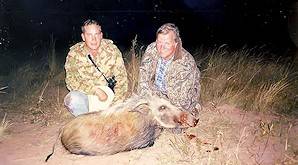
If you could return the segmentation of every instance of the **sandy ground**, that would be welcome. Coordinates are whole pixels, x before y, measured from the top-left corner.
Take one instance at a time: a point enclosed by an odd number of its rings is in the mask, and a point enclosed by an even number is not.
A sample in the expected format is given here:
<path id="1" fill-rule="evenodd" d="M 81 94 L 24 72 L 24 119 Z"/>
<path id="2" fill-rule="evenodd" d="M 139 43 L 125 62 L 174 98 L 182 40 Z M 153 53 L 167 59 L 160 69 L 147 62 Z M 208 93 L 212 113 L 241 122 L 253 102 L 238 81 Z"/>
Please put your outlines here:
<path id="1" fill-rule="evenodd" d="M 9 112 L 7 117 L 11 124 L 5 137 L 1 138 L 0 145 L 0 155 L 1 165 L 38 165 L 42 164 L 57 165 L 77 165 L 114 164 L 125 165 L 129 164 L 134 165 L 194 164 L 260 164 L 264 165 L 279 164 L 298 164 L 298 124 L 297 119 L 288 119 L 283 117 L 249 112 L 244 112 L 238 109 L 225 105 L 220 107 L 204 108 L 200 115 L 200 121 L 197 127 L 188 129 L 183 134 L 174 134 L 166 130 L 160 136 L 152 147 L 120 153 L 114 155 L 96 156 L 88 156 L 74 155 L 65 150 L 59 141 L 56 146 L 54 155 L 45 163 L 46 156 L 50 153 L 58 135 L 59 129 L 63 124 L 72 119 L 67 117 L 45 122 L 45 118 L 32 122 L 32 116 L 22 117 L 11 117 L 16 116 Z M 3 108 L 0 112 L 4 112 Z"/>

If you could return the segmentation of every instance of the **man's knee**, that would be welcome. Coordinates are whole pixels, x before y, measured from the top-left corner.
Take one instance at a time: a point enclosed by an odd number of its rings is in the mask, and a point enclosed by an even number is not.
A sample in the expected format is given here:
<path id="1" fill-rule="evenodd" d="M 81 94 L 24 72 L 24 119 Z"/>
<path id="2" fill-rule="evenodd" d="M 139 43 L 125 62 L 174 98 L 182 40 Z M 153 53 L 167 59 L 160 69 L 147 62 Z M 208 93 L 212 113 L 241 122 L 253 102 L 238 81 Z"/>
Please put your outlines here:
<path id="1" fill-rule="evenodd" d="M 77 91 L 71 91 L 65 96 L 64 100 L 64 104 L 65 106 L 68 110 L 71 113 L 75 116 L 77 116 L 81 114 L 89 112 L 88 111 L 88 99 L 87 95 L 81 92 Z"/>

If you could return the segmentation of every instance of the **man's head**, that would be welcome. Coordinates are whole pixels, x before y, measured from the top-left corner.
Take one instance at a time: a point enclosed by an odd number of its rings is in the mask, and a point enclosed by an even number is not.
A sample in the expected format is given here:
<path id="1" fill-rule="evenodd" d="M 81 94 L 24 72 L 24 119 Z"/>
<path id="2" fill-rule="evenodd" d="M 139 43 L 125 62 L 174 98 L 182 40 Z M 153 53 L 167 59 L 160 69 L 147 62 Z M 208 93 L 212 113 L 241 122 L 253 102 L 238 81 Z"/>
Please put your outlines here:
<path id="1" fill-rule="evenodd" d="M 156 44 L 157 50 L 160 56 L 164 59 L 168 60 L 172 57 L 178 52 L 177 49 L 181 47 L 181 41 L 178 27 L 171 23 L 166 23 L 159 28 L 156 33 Z"/>
<path id="2" fill-rule="evenodd" d="M 86 44 L 90 51 L 97 51 L 100 46 L 103 34 L 102 35 L 101 27 L 98 22 L 94 20 L 88 19 L 83 24 L 81 28 L 82 29 L 82 33 L 81 36 L 83 40 Z"/>

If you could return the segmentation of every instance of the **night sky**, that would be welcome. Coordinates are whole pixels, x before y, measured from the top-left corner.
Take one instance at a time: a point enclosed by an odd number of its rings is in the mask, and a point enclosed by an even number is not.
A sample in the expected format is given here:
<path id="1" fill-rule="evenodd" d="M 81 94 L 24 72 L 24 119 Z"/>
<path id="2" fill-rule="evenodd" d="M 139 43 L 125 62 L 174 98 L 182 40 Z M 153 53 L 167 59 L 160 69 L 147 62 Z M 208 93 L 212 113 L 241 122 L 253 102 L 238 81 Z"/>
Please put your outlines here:
<path id="1" fill-rule="evenodd" d="M 288 17 L 291 11 L 290 8 L 294 0 L 185 0 L 181 1 L 167 0 L 154 0 L 150 1 L 136 0 L 0 0 L 1 4 L 0 13 L 1 43 L 0 45 L 2 50 L 15 49 L 24 50 L 29 49 L 40 43 L 48 42 L 52 33 L 56 41 L 57 49 L 62 48 L 66 49 L 72 44 L 81 40 L 80 35 L 80 26 L 85 19 L 92 18 L 97 20 L 101 23 L 105 38 L 111 39 L 122 49 L 128 49 L 132 40 L 137 33 L 139 42 L 146 45 L 155 40 L 155 32 L 160 25 L 167 22 L 174 22 L 180 29 L 184 45 L 187 48 L 198 47 L 202 45 L 209 46 L 227 44 L 232 47 L 241 47 L 245 45 L 252 47 L 257 46 L 265 46 L 274 51 L 282 52 L 290 47 L 294 47 L 293 43 L 290 39 L 288 32 Z"/>

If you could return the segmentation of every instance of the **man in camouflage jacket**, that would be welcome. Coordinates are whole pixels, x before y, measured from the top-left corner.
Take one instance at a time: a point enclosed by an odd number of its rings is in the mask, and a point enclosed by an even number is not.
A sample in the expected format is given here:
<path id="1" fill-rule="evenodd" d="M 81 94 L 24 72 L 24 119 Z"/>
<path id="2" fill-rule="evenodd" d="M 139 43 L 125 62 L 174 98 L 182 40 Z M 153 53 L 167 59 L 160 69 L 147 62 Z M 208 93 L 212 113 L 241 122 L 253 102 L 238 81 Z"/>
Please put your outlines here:
<path id="1" fill-rule="evenodd" d="M 64 104 L 71 113 L 76 116 L 90 111 L 90 102 L 91 98 L 104 102 L 110 98 L 110 93 L 102 88 L 102 86 L 107 86 L 107 82 L 104 77 L 109 78 L 114 76 L 117 82 L 114 90 L 116 94 L 112 98 L 113 103 L 114 102 L 126 99 L 125 98 L 128 87 L 128 83 L 126 70 L 121 53 L 117 47 L 111 40 L 105 39 L 102 38 L 101 26 L 95 20 L 86 20 L 82 27 L 82 38 L 84 42 L 80 42 L 71 47 L 66 59 L 65 65 L 66 77 L 65 81 L 67 87 L 70 91 L 64 100 Z M 99 72 L 88 57 L 89 54 L 99 69 L 102 73 Z"/>
<path id="2" fill-rule="evenodd" d="M 178 29 L 174 24 L 168 23 L 162 26 L 157 30 L 156 37 L 156 42 L 151 43 L 147 48 L 141 62 L 139 79 L 138 92 L 139 94 L 144 95 L 147 93 L 154 93 L 169 100 L 178 107 L 191 113 L 196 117 L 200 108 L 199 100 L 200 90 L 200 72 L 192 55 L 183 48 Z"/>

